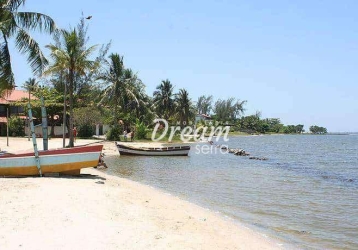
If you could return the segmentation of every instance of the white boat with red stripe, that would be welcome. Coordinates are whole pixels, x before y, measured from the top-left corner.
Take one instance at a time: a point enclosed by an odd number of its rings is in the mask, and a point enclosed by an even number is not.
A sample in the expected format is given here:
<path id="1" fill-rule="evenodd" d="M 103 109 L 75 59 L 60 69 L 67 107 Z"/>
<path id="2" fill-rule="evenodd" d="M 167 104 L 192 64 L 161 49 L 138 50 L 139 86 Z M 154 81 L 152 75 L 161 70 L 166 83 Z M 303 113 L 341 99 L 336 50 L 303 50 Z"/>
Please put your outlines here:
<path id="1" fill-rule="evenodd" d="M 42 174 L 51 173 L 59 173 L 75 175 L 80 173 L 81 168 L 96 167 L 98 164 L 103 145 L 91 145 L 89 146 L 81 146 L 70 148 L 46 150 L 47 151 L 39 151 L 39 160 Z M 0 176 L 30 176 L 39 174 L 39 170 L 37 166 L 36 158 L 33 151 L 32 153 L 6 154 L 0 155 Z"/>
<path id="2" fill-rule="evenodd" d="M 131 146 L 127 144 L 123 144 L 115 142 L 116 146 L 121 156 L 122 155 L 127 155 L 148 156 L 188 156 L 190 150 L 190 146 L 186 145 L 178 146 L 170 146 L 148 147 L 143 147 Z"/>

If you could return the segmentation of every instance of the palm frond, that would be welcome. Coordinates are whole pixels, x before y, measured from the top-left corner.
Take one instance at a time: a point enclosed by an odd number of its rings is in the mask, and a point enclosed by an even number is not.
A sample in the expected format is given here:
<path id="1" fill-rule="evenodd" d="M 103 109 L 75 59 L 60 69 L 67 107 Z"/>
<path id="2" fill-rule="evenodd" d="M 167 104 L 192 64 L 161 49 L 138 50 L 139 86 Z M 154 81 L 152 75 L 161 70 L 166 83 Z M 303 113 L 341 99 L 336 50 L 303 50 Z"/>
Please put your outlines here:
<path id="1" fill-rule="evenodd" d="M 42 74 L 44 76 L 54 75 L 59 73 L 60 72 L 64 70 L 64 67 L 61 65 L 52 65 L 52 66 L 46 69 Z"/>
<path id="2" fill-rule="evenodd" d="M 41 74 L 48 63 L 47 59 L 46 59 L 41 50 L 39 45 L 25 30 L 21 29 L 17 32 L 17 34 L 15 40 L 15 44 L 21 53 L 23 53 L 27 54 L 27 60 L 31 67 L 34 73 L 38 73 Z"/>
<path id="3" fill-rule="evenodd" d="M 13 36 L 13 34 L 15 34 L 18 28 L 14 15 L 11 11 L 5 9 L 1 9 L 0 16 L 0 29 L 2 34 L 8 38 Z"/>
<path id="4" fill-rule="evenodd" d="M 41 13 L 31 12 L 15 12 L 14 16 L 17 23 L 20 28 L 31 30 L 36 30 L 41 32 L 52 33 L 57 29 L 55 23 L 52 18 L 48 16 Z"/>
<path id="5" fill-rule="evenodd" d="M 16 10 L 22 5 L 25 3 L 25 0 L 1 0 L 0 3 L 1 10 L 2 9 L 7 9 L 11 11 L 15 11 Z"/>
<path id="6" fill-rule="evenodd" d="M 13 89 L 14 84 L 15 86 L 14 77 L 12 72 L 11 59 L 10 54 L 8 46 L 8 42 L 5 36 L 3 36 L 3 41 L 0 45 L 0 97 L 4 92 L 5 90 L 9 90 Z"/>

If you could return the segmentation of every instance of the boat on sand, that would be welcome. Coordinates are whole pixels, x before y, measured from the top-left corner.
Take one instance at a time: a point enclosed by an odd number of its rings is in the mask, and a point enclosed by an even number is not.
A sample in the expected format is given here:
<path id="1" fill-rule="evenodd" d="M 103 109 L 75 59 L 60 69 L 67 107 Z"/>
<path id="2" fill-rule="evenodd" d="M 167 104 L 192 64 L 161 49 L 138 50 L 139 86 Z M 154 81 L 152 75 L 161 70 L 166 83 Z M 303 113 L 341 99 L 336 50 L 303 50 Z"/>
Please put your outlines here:
<path id="1" fill-rule="evenodd" d="M 0 154 L 0 176 L 29 176 L 50 173 L 59 173 L 73 175 L 79 175 L 82 168 L 94 167 L 98 165 L 99 160 L 103 145 L 93 145 L 89 146 L 82 146 L 70 148 L 56 149 L 42 151 L 38 151 L 38 159 L 33 152 L 13 154 L 8 153 Z M 38 166 L 38 160 L 40 166 L 41 174 L 40 172 Z"/>
<path id="2" fill-rule="evenodd" d="M 116 146 L 121 156 L 122 155 L 127 155 L 148 156 L 187 156 L 190 150 L 190 146 L 186 145 L 180 146 L 169 146 L 147 147 L 142 147 L 125 145 L 120 143 L 115 142 Z"/>

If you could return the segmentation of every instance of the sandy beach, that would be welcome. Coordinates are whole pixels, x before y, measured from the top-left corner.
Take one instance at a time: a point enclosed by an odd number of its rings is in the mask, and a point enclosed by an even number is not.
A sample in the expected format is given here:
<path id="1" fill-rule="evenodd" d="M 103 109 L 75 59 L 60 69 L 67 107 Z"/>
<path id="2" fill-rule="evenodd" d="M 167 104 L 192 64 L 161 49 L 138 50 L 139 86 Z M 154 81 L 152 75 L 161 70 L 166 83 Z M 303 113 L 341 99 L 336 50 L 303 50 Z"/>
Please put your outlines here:
<path id="1" fill-rule="evenodd" d="M 108 175 L 96 169 L 83 169 L 80 177 L 73 177 L 41 178 L 37 177 L 19 178 L 0 178 L 0 249 L 281 249 L 280 244 L 248 228 L 224 219 L 217 214 L 151 187 L 122 178 Z M 0 141 L 0 149 L 15 153 L 20 150 L 32 150 L 32 141 L 28 142 L 26 138 L 10 138 L 10 147 L 6 147 L 6 138 L 2 137 Z M 104 146 L 105 155 L 118 154 L 112 142 L 102 142 Z M 62 139 L 50 139 L 50 148 L 62 147 Z M 76 145 L 81 145 L 97 142 L 94 140 L 77 140 Z M 39 148 L 42 148 L 42 141 L 38 140 Z"/>

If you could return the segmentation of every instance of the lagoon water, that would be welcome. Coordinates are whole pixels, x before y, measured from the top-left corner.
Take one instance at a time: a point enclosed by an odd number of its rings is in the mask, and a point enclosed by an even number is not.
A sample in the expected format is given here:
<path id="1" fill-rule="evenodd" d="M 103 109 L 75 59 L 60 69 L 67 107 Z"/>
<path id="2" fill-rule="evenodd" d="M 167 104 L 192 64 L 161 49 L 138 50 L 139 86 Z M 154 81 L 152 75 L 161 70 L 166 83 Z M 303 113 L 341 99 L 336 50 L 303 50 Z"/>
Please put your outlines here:
<path id="1" fill-rule="evenodd" d="M 227 145 L 231 148 L 242 148 L 251 153 L 252 156 L 267 157 L 267 161 L 250 160 L 246 157 L 223 154 L 213 148 L 210 154 L 198 153 L 197 146 L 193 145 L 189 157 L 141 157 L 119 156 L 106 158 L 110 168 L 107 173 L 127 178 L 156 187 L 184 199 L 218 212 L 234 220 L 254 227 L 265 234 L 279 238 L 291 245 L 306 249 L 358 249 L 358 135 L 269 135 L 265 136 L 244 136 L 230 137 L 228 142 L 217 142 Z M 201 143 L 198 147 L 206 144 Z"/>

